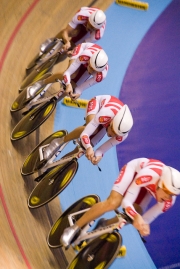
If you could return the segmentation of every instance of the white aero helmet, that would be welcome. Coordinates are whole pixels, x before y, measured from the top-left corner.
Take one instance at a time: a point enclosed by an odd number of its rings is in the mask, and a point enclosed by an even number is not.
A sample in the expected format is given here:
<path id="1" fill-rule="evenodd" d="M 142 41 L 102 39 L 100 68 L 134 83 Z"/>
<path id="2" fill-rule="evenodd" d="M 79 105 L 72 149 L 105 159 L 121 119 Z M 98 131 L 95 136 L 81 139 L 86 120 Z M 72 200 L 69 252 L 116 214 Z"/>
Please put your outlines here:
<path id="1" fill-rule="evenodd" d="M 172 195 L 179 195 L 180 193 L 180 172 L 174 168 L 173 168 L 169 166 L 164 166 L 162 172 L 162 176 L 161 174 L 160 180 L 158 184 L 159 187 L 163 189 L 166 193 L 168 193 Z"/>
<path id="2" fill-rule="evenodd" d="M 105 13 L 101 10 L 98 10 L 94 12 L 90 15 L 89 20 L 90 23 L 94 28 L 99 29 L 100 29 L 104 22 L 105 22 L 106 18 L 106 17 Z"/>
<path id="3" fill-rule="evenodd" d="M 90 60 L 90 64 L 93 69 L 98 72 L 100 72 L 104 70 L 106 66 L 108 61 L 108 57 L 104 50 L 102 49 L 101 49 L 97 51 L 91 56 Z"/>
<path id="4" fill-rule="evenodd" d="M 119 136 L 123 136 L 127 134 L 131 129 L 133 125 L 133 120 L 132 115 L 130 111 L 128 106 L 126 105 L 124 105 L 118 112 L 115 116 L 113 120 L 113 129 L 115 133 Z"/>

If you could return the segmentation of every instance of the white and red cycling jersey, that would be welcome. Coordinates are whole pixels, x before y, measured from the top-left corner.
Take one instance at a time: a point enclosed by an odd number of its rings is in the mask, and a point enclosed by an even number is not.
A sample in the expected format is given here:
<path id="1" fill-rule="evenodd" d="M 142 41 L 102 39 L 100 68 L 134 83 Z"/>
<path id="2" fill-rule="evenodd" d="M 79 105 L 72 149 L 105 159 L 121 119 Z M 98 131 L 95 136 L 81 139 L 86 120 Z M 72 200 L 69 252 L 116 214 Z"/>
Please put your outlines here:
<path id="1" fill-rule="evenodd" d="M 106 24 L 106 20 L 104 23 L 101 28 L 94 31 L 90 32 L 86 30 L 86 26 L 89 18 L 92 13 L 100 9 L 92 7 L 81 7 L 80 11 L 79 9 L 78 11 L 69 23 L 70 26 L 74 29 L 80 28 L 78 29 L 78 33 L 76 36 L 72 37 L 71 41 L 77 45 L 83 42 L 95 42 L 102 38 L 103 35 L 105 30 Z"/>
<path id="2" fill-rule="evenodd" d="M 137 213 L 133 205 L 134 203 L 138 204 L 142 208 L 143 212 L 142 216 L 146 223 L 150 224 L 151 222 L 161 214 L 167 211 L 174 203 L 176 199 L 176 196 L 172 196 L 170 200 L 155 203 L 152 207 L 147 210 L 147 208 L 153 196 L 157 202 L 156 195 L 157 182 L 159 181 L 164 165 L 161 161 L 152 159 L 143 158 L 139 158 L 131 161 L 126 164 L 121 170 L 118 177 L 115 182 L 113 186 L 112 190 L 119 192 L 120 194 L 124 196 L 121 204 L 122 208 L 124 208 L 126 213 L 133 219 Z"/>
<path id="3" fill-rule="evenodd" d="M 110 95 L 100 95 L 91 99 L 88 104 L 86 111 L 86 117 L 89 115 L 93 114 L 95 115 L 93 119 L 88 123 L 84 130 L 81 134 L 80 138 L 83 145 L 85 149 L 90 148 L 88 147 L 94 146 L 104 137 L 106 133 L 106 129 L 117 113 L 124 105 L 122 101 L 115 97 Z M 128 134 L 128 133 L 124 136 L 120 136 L 112 137 L 109 139 L 98 148 L 95 152 L 95 156 L 103 156 L 106 151 L 120 143 L 121 143 L 127 138 Z"/>
<path id="4" fill-rule="evenodd" d="M 67 70 L 65 71 L 63 75 L 63 79 L 66 85 L 70 84 L 71 80 L 71 75 L 73 74 L 76 76 L 72 79 L 76 84 L 75 93 L 82 94 L 83 91 L 88 88 L 96 84 L 96 83 L 100 83 L 107 75 L 108 71 L 108 65 L 106 65 L 105 69 L 101 72 L 94 72 L 92 75 L 88 73 L 87 69 L 88 63 L 91 57 L 94 53 L 100 49 L 103 49 L 99 45 L 91 43 L 82 43 L 75 47 L 71 60 L 74 60 Z"/>

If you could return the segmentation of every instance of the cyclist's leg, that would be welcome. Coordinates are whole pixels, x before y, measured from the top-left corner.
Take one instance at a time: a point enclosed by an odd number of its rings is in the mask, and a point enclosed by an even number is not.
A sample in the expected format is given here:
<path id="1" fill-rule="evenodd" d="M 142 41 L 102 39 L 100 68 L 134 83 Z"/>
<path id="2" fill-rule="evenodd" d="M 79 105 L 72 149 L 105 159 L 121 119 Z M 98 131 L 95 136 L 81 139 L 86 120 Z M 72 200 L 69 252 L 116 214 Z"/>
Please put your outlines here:
<path id="1" fill-rule="evenodd" d="M 121 204 L 121 203 L 123 196 L 119 193 L 115 191 L 112 190 L 109 197 L 104 201 L 96 204 L 92 206 L 92 208 L 88 211 L 72 226 L 66 229 L 61 237 L 61 243 L 66 247 L 68 247 L 70 244 L 75 235 L 77 234 L 80 228 L 81 228 L 88 223 L 99 217 L 105 213 L 115 209 L 119 207 Z"/>
<path id="2" fill-rule="evenodd" d="M 89 115 L 86 119 L 86 124 L 82 126 L 80 126 L 75 129 L 64 137 L 64 141 L 65 143 L 71 141 L 75 139 L 78 139 L 85 128 L 85 127 L 94 117 L 94 115 Z M 75 148 L 75 149 L 64 156 L 62 157 L 66 157 L 70 155 L 74 154 L 78 152 L 78 147 Z"/>
<path id="3" fill-rule="evenodd" d="M 93 220 L 96 219 L 105 213 L 116 209 L 117 208 L 121 205 L 121 203 L 123 196 L 119 193 L 115 191 L 112 190 L 109 197 L 106 200 L 99 203 L 95 205 L 80 218 L 76 223 L 80 228 L 84 226 L 87 222 L 88 223 Z"/>
<path id="4" fill-rule="evenodd" d="M 60 242 L 60 238 L 65 228 L 66 228 L 70 226 L 68 218 L 69 215 L 76 212 L 92 207 L 92 205 L 99 202 L 100 200 L 99 196 L 95 195 L 89 195 L 84 197 L 77 201 L 68 208 L 58 219 L 53 225 L 49 233 L 47 240 L 49 246 L 52 247 L 56 247 L 61 246 Z M 82 213 L 78 214 L 73 217 L 73 221 L 75 221 L 81 217 L 84 213 L 83 211 Z"/>
<path id="5" fill-rule="evenodd" d="M 85 125 L 75 128 L 72 132 L 69 133 L 65 136 L 61 138 L 57 138 L 52 141 L 47 147 L 43 149 L 43 156 L 45 160 L 47 160 L 53 156 L 54 152 L 64 143 L 66 143 L 75 139 L 78 139 L 83 131 L 85 127 Z M 87 117 L 86 124 L 94 117 L 94 115 L 90 115 Z M 78 152 L 78 151 L 77 147 L 76 149 L 69 153 L 67 154 L 70 155 L 74 153 Z M 66 157 L 67 155 L 63 156 Z"/>

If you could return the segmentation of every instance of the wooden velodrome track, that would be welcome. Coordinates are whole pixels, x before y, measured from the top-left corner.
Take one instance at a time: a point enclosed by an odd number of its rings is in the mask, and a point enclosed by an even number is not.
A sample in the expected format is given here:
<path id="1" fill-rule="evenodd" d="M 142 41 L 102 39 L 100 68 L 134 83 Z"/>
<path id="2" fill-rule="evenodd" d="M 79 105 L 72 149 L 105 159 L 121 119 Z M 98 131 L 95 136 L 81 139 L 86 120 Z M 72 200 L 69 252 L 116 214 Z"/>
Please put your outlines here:
<path id="1" fill-rule="evenodd" d="M 0 150 L 1 154 L 0 169 L 0 228 L 1 232 L 0 239 L 0 269 L 17 269 L 27 268 L 31 269 L 54 268 L 66 268 L 67 262 L 75 255 L 72 250 L 64 252 L 60 249 L 50 250 L 46 243 L 46 237 L 52 224 L 60 215 L 60 208 L 59 199 L 57 198 L 48 205 L 38 209 L 30 211 L 27 206 L 27 199 L 35 183 L 30 176 L 24 179 L 21 177 L 20 168 L 26 156 L 36 145 L 40 141 L 53 132 L 53 116 L 51 116 L 45 124 L 41 126 L 40 130 L 21 140 L 11 143 L 10 138 L 10 133 L 16 122 L 17 118 L 11 116 L 9 108 L 12 103 L 18 94 L 18 90 L 23 78 L 26 65 L 38 51 L 40 43 L 49 37 L 52 37 L 68 23 L 76 11 L 82 6 L 95 6 L 100 8 L 106 10 L 113 0 L 99 0 L 95 1 L 81 0 L 63 0 L 59 1 L 55 0 L 0 0 L 0 55 L 1 59 L 0 66 L 0 95 L 1 101 L 0 112 Z M 55 67 L 53 72 L 65 70 L 67 62 L 66 60 L 64 63 Z"/>

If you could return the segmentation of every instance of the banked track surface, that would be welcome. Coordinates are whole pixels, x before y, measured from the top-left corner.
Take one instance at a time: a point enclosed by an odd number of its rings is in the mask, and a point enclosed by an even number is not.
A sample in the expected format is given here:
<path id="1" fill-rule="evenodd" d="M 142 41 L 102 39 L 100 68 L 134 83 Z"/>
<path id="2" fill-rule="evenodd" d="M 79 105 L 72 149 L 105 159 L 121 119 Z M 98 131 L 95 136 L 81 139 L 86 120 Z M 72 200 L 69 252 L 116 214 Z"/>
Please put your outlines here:
<path id="1" fill-rule="evenodd" d="M 9 1 L 1 0 L 0 7 L 0 61 L 0 94 L 1 98 L 0 115 L 0 150 L 1 154 L 0 171 L 0 226 L 1 232 L 0 257 L 0 269 L 21 269 L 27 268 L 31 269 L 54 268 L 66 268 L 68 262 L 73 258 L 74 254 L 72 250 L 63 252 L 61 249 L 50 250 L 46 243 L 46 238 L 52 224 L 59 216 L 61 211 L 58 197 L 46 206 L 33 210 L 29 210 L 27 206 L 27 199 L 34 185 L 33 176 L 22 178 L 20 172 L 20 168 L 25 158 L 36 145 L 40 141 L 53 132 L 53 115 L 48 120 L 40 129 L 22 140 L 11 143 L 10 138 L 10 134 L 17 121 L 17 117 L 12 117 L 9 110 L 10 106 L 18 94 L 18 89 L 23 78 L 26 65 L 38 51 L 40 43 L 49 37 L 53 36 L 68 23 L 76 11 L 82 6 L 95 6 L 105 10 L 114 1 L 110 0 L 89 1 L 79 0 L 72 1 L 68 0 L 59 1 L 55 0 L 13 0 Z M 55 67 L 53 72 L 57 71 L 63 71 L 67 65 L 67 60 L 64 63 Z"/>

